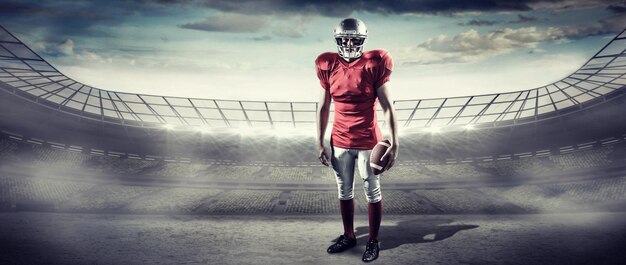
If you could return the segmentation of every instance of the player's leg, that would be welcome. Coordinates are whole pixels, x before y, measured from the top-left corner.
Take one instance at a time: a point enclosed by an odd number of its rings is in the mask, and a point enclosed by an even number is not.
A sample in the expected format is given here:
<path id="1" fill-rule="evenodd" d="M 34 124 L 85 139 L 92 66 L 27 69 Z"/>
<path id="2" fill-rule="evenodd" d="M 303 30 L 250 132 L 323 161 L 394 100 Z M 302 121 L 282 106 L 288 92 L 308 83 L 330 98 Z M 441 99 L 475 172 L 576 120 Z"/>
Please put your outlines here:
<path id="1" fill-rule="evenodd" d="M 371 261 L 377 258 L 379 250 L 378 235 L 382 218 L 382 199 L 380 183 L 380 175 L 375 175 L 372 171 L 369 165 L 369 159 L 371 150 L 360 150 L 358 156 L 358 163 L 359 173 L 364 182 L 363 188 L 368 202 L 369 237 L 365 252 L 363 256 L 363 261 Z"/>
<path id="2" fill-rule="evenodd" d="M 339 238 L 337 242 L 329 247 L 327 251 L 330 253 L 335 253 L 343 251 L 356 245 L 356 238 L 354 232 L 354 204 L 353 199 L 354 195 L 353 191 L 354 187 L 354 170 L 356 154 L 349 149 L 334 147 L 331 144 L 331 161 L 332 167 L 335 173 L 338 189 L 338 195 L 340 208 L 344 230 L 344 234 Z"/>

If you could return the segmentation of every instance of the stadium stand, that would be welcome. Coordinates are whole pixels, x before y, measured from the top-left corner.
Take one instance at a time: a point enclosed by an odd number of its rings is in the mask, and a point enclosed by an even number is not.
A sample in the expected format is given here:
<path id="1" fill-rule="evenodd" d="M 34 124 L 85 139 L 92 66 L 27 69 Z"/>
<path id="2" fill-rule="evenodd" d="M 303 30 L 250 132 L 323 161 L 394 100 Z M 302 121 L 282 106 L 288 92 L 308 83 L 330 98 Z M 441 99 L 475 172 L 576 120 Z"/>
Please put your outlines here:
<path id="1" fill-rule="evenodd" d="M 267 172 L 264 178 L 271 181 L 278 181 L 276 182 L 285 181 L 313 181 L 313 168 L 309 167 L 269 167 Z"/>
<path id="2" fill-rule="evenodd" d="M 523 186 L 479 188 L 477 190 L 491 196 L 499 201 L 509 201 L 522 208 L 523 208 L 524 212 L 534 212 L 553 211 L 566 212 L 575 211 L 581 208 L 580 204 L 574 202 L 566 196 L 556 196 L 553 194 L 549 193 L 547 189 L 538 185 L 521 185 Z"/>
<path id="3" fill-rule="evenodd" d="M 429 207 L 425 201 L 420 199 L 412 193 L 410 192 L 394 190 L 384 190 L 383 193 L 383 201 L 384 209 L 385 213 L 390 214 L 416 214 L 435 213 L 436 211 L 433 207 Z M 365 202 L 359 204 L 359 208 L 362 213 L 367 213 L 367 205 Z"/>
<path id="4" fill-rule="evenodd" d="M 234 165 L 213 165 L 210 173 L 208 176 L 211 178 L 222 181 L 227 180 L 235 181 L 250 180 L 255 180 L 257 177 L 257 173 L 263 168 L 260 166 L 256 166 Z"/>
<path id="5" fill-rule="evenodd" d="M 471 189 L 434 189 L 432 190 L 420 190 L 412 191 L 415 193 L 432 204 L 432 205 L 443 213 L 453 213 L 457 214 L 466 213 L 477 213 L 522 212 L 523 209 L 511 202 L 496 199 L 481 192 Z"/>
<path id="6" fill-rule="evenodd" d="M 423 180 L 434 179 L 438 178 L 438 174 L 429 170 L 425 166 L 421 165 L 395 165 L 392 169 L 386 172 L 382 173 L 382 178 L 389 181 L 418 181 Z"/>
<path id="7" fill-rule="evenodd" d="M 290 192 L 290 197 L 286 204 L 286 212 L 289 213 L 324 214 L 339 213 L 337 194 L 337 191 L 299 191 L 298 190 Z"/>
<path id="8" fill-rule="evenodd" d="M 280 195 L 285 192 L 285 188 L 249 189 L 243 186 L 233 189 L 209 187 L 147 186 L 140 183 L 124 185 L 98 182 L 60 179 L 45 177 L 29 177 L 9 175 L 1 175 L 0 180 L 0 205 L 11 205 L 18 210 L 26 206 L 38 205 L 39 210 L 74 212 L 160 213 L 191 214 L 275 214 L 274 209 L 278 204 Z M 448 214 L 569 212 L 602 210 L 605 205 L 623 205 L 626 201 L 626 175 L 609 178 L 594 178 L 565 183 L 559 182 L 537 184 L 501 185 L 492 185 L 486 184 L 473 188 L 424 188 L 411 190 L 388 187 L 383 190 L 383 201 L 387 214 Z M 322 190 L 303 190 L 296 187 L 287 189 L 284 213 L 299 214 L 338 214 L 337 193 L 333 188 Z M 358 213 L 367 213 L 367 206 L 361 186 L 355 185 L 355 202 Z M 1 208 L 4 212 L 8 208 Z"/>
<path id="9" fill-rule="evenodd" d="M 0 175 L 0 202 L 13 204 L 22 203 L 40 203 L 57 205 L 70 199 L 77 195 L 89 190 L 97 185 L 92 183 L 34 177 L 27 177 L 7 175 Z"/>
<path id="10" fill-rule="evenodd" d="M 14 141 L 13 141 L 6 139 L 0 138 L 0 164 L 12 161 L 14 161 L 18 160 L 18 157 L 16 153 L 18 149 L 18 144 Z"/>
<path id="11" fill-rule="evenodd" d="M 502 160 L 478 163 L 478 166 L 486 169 L 490 169 L 494 170 L 496 175 L 505 177 L 510 176 L 534 176 L 552 173 L 560 169 L 556 167 L 556 165 L 546 158 L 534 157 L 530 157 L 528 158 Z"/>
<path id="12" fill-rule="evenodd" d="M 31 160 L 34 166 L 38 166 L 55 169 L 70 171 L 82 170 L 86 161 L 89 159 L 89 156 L 79 152 L 71 151 L 58 150 L 50 147 L 46 147 L 39 145 L 33 145 L 32 150 L 35 157 Z"/>
<path id="13" fill-rule="evenodd" d="M 158 177 L 179 179 L 192 178 L 200 178 L 204 177 L 207 173 L 202 173 L 210 167 L 210 165 L 194 163 L 167 162 L 161 161 L 154 168 L 146 173 L 147 175 L 152 176 Z"/>
<path id="14" fill-rule="evenodd" d="M 191 213 L 203 203 L 208 198 L 212 197 L 224 191 L 223 190 L 200 188 L 182 188 L 175 187 L 165 189 L 149 194 L 131 202 L 131 203 L 126 206 L 126 209 L 131 212 L 144 213 Z"/>
<path id="15" fill-rule="evenodd" d="M 330 166 L 322 169 L 322 179 L 326 180 L 330 180 L 335 181 L 336 177 L 336 176 L 332 168 Z"/>
<path id="16" fill-rule="evenodd" d="M 164 179 L 175 180 L 220 181 L 247 181 L 275 183 L 288 182 L 300 182 L 304 183 L 317 182 L 331 183 L 336 179 L 332 168 L 320 166 L 316 167 L 297 165 L 273 165 L 264 163 L 207 161 L 179 162 L 175 160 L 148 160 L 140 158 L 128 158 L 124 155 L 113 156 L 98 154 L 86 154 L 81 152 L 55 148 L 48 145 L 21 144 L 17 141 L 4 138 L 0 140 L 1 153 L 5 166 L 10 166 L 10 161 L 26 164 L 33 168 L 65 172 L 69 175 L 82 175 L 92 173 L 112 175 L 116 178 Z M 626 154 L 622 144 L 578 150 L 574 150 L 561 154 L 545 153 L 543 157 L 533 156 L 520 158 L 509 156 L 505 159 L 492 159 L 486 162 L 458 163 L 442 163 L 438 161 L 404 163 L 400 161 L 389 171 L 382 174 L 384 181 L 417 183 L 421 181 L 434 181 L 457 180 L 505 177 L 528 177 L 559 174 L 584 170 L 592 171 L 605 167 L 623 167 L 626 163 Z"/>
<path id="17" fill-rule="evenodd" d="M 208 203 L 208 206 L 205 210 L 206 213 L 215 214 L 247 214 L 270 213 L 270 212 L 274 206 L 274 202 L 280 195 L 280 191 L 233 190 L 232 190 L 220 194 L 220 196 L 213 201 Z"/>
<path id="18" fill-rule="evenodd" d="M 548 185 L 547 187 L 552 193 L 561 194 L 566 194 L 578 203 L 591 203 L 611 201 L 622 201 L 626 200 L 626 177 L 614 177 L 616 178 L 602 179 L 597 179 L 589 181 L 584 181 L 572 183 L 561 183 Z"/>
<path id="19" fill-rule="evenodd" d="M 611 158 L 610 160 L 609 155 L 613 150 L 613 146 L 604 146 L 598 149 L 594 149 L 579 151 L 574 153 L 557 155 L 553 155 L 548 158 L 562 169 L 575 169 L 588 168 L 599 167 L 608 165 L 612 163 Z"/>
<path id="20" fill-rule="evenodd" d="M 490 176 L 491 174 L 484 172 L 478 170 L 474 165 L 470 164 L 435 164 L 431 165 L 423 165 L 428 169 L 432 171 L 437 172 L 444 178 L 474 178 L 481 177 Z"/>
<path id="21" fill-rule="evenodd" d="M 104 212 L 118 210 L 122 207 L 130 203 L 134 200 L 142 196 L 155 192 L 163 190 L 163 187 L 134 186 L 110 184 L 104 185 L 97 185 L 88 191 L 90 192 L 81 193 L 80 195 L 62 203 L 59 207 L 61 210 L 68 211 L 93 211 Z"/>
<path id="22" fill-rule="evenodd" d="M 157 165 L 160 161 L 151 161 L 130 159 L 118 157 L 106 156 L 92 155 L 86 162 L 87 169 L 97 172 L 104 173 L 104 172 L 108 173 L 130 175 L 140 175 L 146 170 Z"/>

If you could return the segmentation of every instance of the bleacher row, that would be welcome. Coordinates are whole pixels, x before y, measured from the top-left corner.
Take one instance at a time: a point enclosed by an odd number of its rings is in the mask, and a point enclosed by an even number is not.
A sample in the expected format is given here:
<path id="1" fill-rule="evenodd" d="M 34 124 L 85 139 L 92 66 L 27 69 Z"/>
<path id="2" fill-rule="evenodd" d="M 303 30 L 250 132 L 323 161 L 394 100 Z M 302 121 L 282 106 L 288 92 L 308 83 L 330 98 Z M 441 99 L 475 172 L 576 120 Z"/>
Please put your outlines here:
<path id="1" fill-rule="evenodd" d="M 21 150 L 16 142 L 6 139 L 0 139 L 0 164 L 22 162 L 43 169 L 59 170 L 67 172 L 77 172 L 81 174 L 90 172 L 117 175 L 123 177 L 139 177 L 177 179 L 190 179 L 232 181 L 265 181 L 277 183 L 290 182 L 333 181 L 335 177 L 332 169 L 321 166 L 304 166 L 294 167 L 284 166 L 236 165 L 212 164 L 188 162 L 168 162 L 164 160 L 147 160 L 97 155 L 57 149 L 40 145 L 33 145 L 25 150 Z M 618 144 L 564 154 L 489 161 L 484 162 L 424 164 L 397 162 L 393 169 L 382 174 L 387 181 L 410 182 L 433 179 L 486 178 L 520 176 L 534 176 L 558 173 L 569 170 L 591 169 L 616 164 L 626 165 L 624 144 Z"/>
<path id="2" fill-rule="evenodd" d="M 255 190 L 242 188 L 226 189 L 162 186 L 131 185 L 107 183 L 107 184 L 33 177 L 0 175 L 0 210 L 5 211 L 19 210 L 27 206 L 31 209 L 76 212 L 157 213 L 194 214 L 338 214 L 338 205 L 337 192 L 333 190 Z M 383 201 L 385 214 L 413 214 L 520 213 L 594 211 L 602 209 L 603 205 L 622 205 L 622 211 L 626 203 L 626 176 L 611 178 L 586 180 L 569 183 L 527 184 L 523 185 L 470 188 L 415 189 L 409 190 L 383 189 Z M 367 213 L 367 206 L 362 189 L 357 185 L 355 196 L 358 212 Z M 286 194 L 286 203 L 284 208 L 278 207 L 280 194 Z"/>

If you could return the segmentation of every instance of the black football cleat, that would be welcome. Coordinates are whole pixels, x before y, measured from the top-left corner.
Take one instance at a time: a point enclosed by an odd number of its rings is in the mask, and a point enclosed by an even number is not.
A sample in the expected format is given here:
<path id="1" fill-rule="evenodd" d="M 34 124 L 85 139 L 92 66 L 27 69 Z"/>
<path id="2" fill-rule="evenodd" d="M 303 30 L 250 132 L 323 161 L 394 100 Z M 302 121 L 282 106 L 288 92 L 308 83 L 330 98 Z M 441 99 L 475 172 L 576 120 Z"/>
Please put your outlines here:
<path id="1" fill-rule="evenodd" d="M 355 246 L 356 246 L 357 240 L 356 242 L 356 238 L 351 239 L 345 236 L 346 235 L 341 235 L 335 243 L 328 247 L 327 252 L 330 253 L 337 253 L 342 252 Z"/>
<path id="2" fill-rule="evenodd" d="M 367 242 L 365 251 L 362 258 L 362 261 L 366 262 L 370 262 L 378 258 L 379 252 L 379 242 L 376 240 L 372 239 Z"/>

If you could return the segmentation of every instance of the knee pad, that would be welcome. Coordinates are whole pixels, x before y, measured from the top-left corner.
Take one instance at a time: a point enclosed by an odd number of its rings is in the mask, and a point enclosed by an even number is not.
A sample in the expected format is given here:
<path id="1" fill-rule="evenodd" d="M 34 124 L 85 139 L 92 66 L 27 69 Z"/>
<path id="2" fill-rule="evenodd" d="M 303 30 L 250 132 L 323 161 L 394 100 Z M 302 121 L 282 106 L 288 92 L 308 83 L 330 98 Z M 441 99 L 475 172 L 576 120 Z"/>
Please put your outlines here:
<path id="1" fill-rule="evenodd" d="M 366 196 L 368 203 L 375 203 L 383 199 L 382 198 L 380 187 L 380 184 L 378 180 L 378 176 L 376 176 L 376 180 L 375 181 L 367 180 L 364 181 L 363 186 L 364 192 Z"/>

